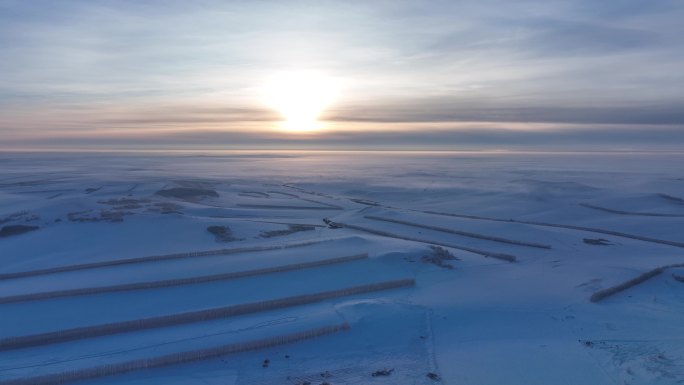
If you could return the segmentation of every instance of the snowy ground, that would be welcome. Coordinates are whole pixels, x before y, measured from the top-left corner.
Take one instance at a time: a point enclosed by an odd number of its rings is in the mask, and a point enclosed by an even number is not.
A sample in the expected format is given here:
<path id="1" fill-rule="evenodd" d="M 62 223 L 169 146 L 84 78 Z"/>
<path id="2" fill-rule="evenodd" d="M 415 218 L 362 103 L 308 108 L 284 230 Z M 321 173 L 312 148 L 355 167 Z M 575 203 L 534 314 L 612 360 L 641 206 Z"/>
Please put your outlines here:
<path id="1" fill-rule="evenodd" d="M 350 328 L 314 338 L 191 362 L 81 381 L 94 384 L 474 384 L 684 384 L 684 294 L 684 267 L 673 267 L 652 278 L 595 303 L 590 295 L 658 267 L 684 263 L 684 154 L 623 153 L 318 153 L 271 152 L 183 153 L 6 153 L 0 153 L 0 384 L 29 383 L 42 376 L 287 335 L 346 323 Z M 73 338 L 51 343 L 41 336 L 30 346 L 11 346 L 13 338 L 137 320 L 178 315 L 330 292 L 338 293 L 324 299 L 189 322 Z M 347 294 L 349 288 L 414 278 L 415 285 Z M 442 245 L 458 259 L 439 259 L 430 245 Z M 389 375 L 371 375 L 386 368 Z"/>

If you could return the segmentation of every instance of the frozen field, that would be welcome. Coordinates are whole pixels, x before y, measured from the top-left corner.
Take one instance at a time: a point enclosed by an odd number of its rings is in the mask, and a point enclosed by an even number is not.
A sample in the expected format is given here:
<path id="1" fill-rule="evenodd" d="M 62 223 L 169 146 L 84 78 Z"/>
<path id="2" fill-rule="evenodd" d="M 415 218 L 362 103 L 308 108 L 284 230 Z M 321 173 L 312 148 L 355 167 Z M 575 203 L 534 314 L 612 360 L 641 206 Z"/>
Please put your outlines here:
<path id="1" fill-rule="evenodd" d="M 0 153 L 0 385 L 72 382 L 99 384 L 265 384 L 308 385 L 423 384 L 486 385 L 684 384 L 684 154 L 622 153 L 346 153 L 339 152 L 111 153 Z"/>

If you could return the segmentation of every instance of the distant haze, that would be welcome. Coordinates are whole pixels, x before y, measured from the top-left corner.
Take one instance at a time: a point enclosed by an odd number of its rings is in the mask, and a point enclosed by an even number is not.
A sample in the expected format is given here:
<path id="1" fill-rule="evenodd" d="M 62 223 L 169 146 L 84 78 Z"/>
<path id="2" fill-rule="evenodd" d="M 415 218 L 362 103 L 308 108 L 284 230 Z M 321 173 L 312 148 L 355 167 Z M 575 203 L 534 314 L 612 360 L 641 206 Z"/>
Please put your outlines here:
<path id="1" fill-rule="evenodd" d="M 659 0 L 500 1 L 262 1 L 0 0 L 0 149 L 39 148 L 171 148 L 444 149 L 471 148 L 682 149 L 684 141 L 684 2 Z M 266 106 L 258 95 L 264 80 L 276 72 L 303 69 L 320 71 L 340 81 L 339 97 L 322 116 L 326 129 L 317 132 L 298 134 L 277 131 L 278 114 Z"/>

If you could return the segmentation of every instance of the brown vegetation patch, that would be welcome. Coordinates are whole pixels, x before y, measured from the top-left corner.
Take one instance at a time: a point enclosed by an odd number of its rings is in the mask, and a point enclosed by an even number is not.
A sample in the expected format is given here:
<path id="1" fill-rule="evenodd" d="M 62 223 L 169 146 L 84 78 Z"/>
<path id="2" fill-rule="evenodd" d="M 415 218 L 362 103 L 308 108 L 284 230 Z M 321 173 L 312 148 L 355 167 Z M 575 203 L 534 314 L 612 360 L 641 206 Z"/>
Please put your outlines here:
<path id="1" fill-rule="evenodd" d="M 217 242 L 229 242 L 236 241 L 241 239 L 233 237 L 232 231 L 229 226 L 219 226 L 215 225 L 213 226 L 208 226 L 207 229 L 208 232 L 214 235 Z"/>
<path id="2" fill-rule="evenodd" d="M 17 225 L 8 225 L 0 228 L 0 238 L 5 237 L 22 234 L 28 232 L 33 231 L 39 229 L 39 226 Z"/>
<path id="3" fill-rule="evenodd" d="M 292 234 L 298 232 L 315 230 L 315 226 L 294 224 L 289 224 L 288 229 L 282 230 L 262 231 L 260 236 L 263 238 L 268 238 L 280 236 L 284 236 Z"/>
<path id="4" fill-rule="evenodd" d="M 451 260 L 459 260 L 450 251 L 442 247 L 438 246 L 430 246 L 433 254 L 427 255 L 423 255 L 421 258 L 421 262 L 426 263 L 431 263 L 442 268 L 453 269 L 453 265 L 444 261 Z"/>
<path id="5" fill-rule="evenodd" d="M 218 197 L 219 195 L 215 190 L 211 189 L 201 188 L 179 187 L 156 191 L 155 195 L 171 198 L 174 198 L 184 200 L 197 200 L 209 197 Z"/>

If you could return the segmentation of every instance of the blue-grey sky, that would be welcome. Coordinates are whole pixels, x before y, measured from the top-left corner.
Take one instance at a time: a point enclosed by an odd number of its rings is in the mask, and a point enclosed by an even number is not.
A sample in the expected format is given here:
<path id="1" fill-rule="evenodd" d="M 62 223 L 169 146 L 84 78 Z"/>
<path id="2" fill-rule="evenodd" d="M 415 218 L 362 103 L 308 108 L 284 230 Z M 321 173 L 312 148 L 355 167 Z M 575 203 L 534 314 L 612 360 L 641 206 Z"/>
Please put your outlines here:
<path id="1" fill-rule="evenodd" d="M 643 145 L 673 147 L 684 146 L 684 1 L 648 0 L 509 1 L 501 0 L 443 1 L 266 1 L 0 0 L 0 148 L 39 147 L 71 148 L 78 147 L 154 148 L 163 147 L 257 148 L 261 147 L 352 148 L 436 148 L 532 146 L 594 146 L 635 148 Z M 272 74 L 303 70 L 326 74 L 340 85 L 336 98 L 320 116 L 326 128 L 302 135 L 277 130 L 280 114 L 264 103 L 259 91 Z"/>

